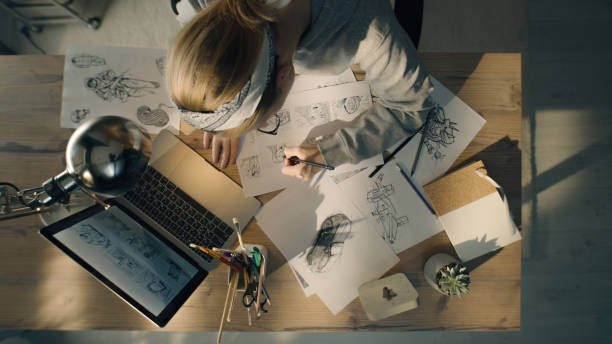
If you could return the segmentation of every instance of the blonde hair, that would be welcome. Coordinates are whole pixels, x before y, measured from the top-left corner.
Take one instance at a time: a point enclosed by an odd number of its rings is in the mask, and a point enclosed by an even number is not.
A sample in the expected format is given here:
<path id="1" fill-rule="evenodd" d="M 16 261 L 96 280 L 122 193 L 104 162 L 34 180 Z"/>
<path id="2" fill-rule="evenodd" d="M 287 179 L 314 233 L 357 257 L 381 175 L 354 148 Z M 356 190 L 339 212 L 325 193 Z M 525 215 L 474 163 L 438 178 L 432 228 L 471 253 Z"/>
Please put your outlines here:
<path id="1" fill-rule="evenodd" d="M 267 23 L 274 21 L 273 9 L 255 0 L 218 0 L 215 4 L 202 11 L 178 33 L 169 51 L 166 72 L 167 87 L 174 102 L 181 107 L 193 111 L 212 111 L 234 98 L 248 81 L 256 65 L 263 38 L 264 28 Z M 219 132 L 226 136 L 231 137 L 240 136 L 253 128 L 273 102 L 276 96 L 276 88 L 272 79 L 272 84 L 268 85 L 254 114 L 246 120 L 239 127 Z"/>

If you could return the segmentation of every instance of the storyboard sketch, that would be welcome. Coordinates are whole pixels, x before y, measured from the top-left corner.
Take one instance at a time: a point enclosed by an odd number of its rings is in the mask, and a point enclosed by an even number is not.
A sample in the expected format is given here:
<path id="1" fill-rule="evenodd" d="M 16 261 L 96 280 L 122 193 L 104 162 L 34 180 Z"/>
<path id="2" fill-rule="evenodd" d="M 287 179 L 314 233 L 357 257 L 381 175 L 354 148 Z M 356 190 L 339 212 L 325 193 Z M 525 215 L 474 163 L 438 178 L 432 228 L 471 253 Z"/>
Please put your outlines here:
<path id="1" fill-rule="evenodd" d="M 238 168 L 244 190 L 245 196 L 254 196 L 278 190 L 295 184 L 295 178 L 285 176 L 281 172 L 284 161 L 284 148 L 288 146 L 296 146 L 307 143 L 316 144 L 317 138 L 322 136 L 329 135 L 343 127 L 366 109 L 372 105 L 369 86 L 365 81 L 345 84 L 289 94 L 282 108 L 277 114 L 280 125 L 277 135 L 269 135 L 254 130 L 245 136 L 237 161 Z M 365 167 L 374 166 L 382 163 L 382 154 L 354 165 L 348 164 L 336 167 L 335 173 L 340 173 Z M 266 127 L 273 126 L 271 122 Z"/>
<path id="2" fill-rule="evenodd" d="M 307 288 L 317 294 L 334 315 L 338 313 L 358 295 L 357 288 L 363 283 L 378 278 L 399 261 L 390 247 L 371 229 L 374 225 L 371 220 L 360 213 L 337 186 L 327 178 L 320 179 L 285 190 L 265 205 L 257 217 L 258 224 L 289 261 L 291 267 L 307 284 Z M 299 201 L 300 207 L 288 207 L 287 204 L 295 204 Z M 364 254 L 369 251 L 376 254 Z"/>
<path id="3" fill-rule="evenodd" d="M 116 207 L 111 208 L 80 222 L 69 229 L 55 235 L 58 240 L 68 246 L 103 275 L 107 276 L 119 287 L 124 290 L 133 298 L 156 315 L 160 313 L 184 287 L 197 272 L 197 269 L 169 249 L 150 233 Z"/>
<path id="4" fill-rule="evenodd" d="M 117 47 L 86 45 L 72 45 L 67 48 L 64 70 L 64 84 L 61 117 L 61 126 L 65 128 L 76 128 L 82 121 L 106 115 L 120 116 L 134 121 L 150 133 L 157 133 L 168 125 L 179 129 L 180 119 L 178 112 L 174 107 L 167 105 L 171 103 L 163 78 L 166 51 L 162 49 Z"/>
<path id="5" fill-rule="evenodd" d="M 390 164 L 381 169 L 375 177 L 369 178 L 370 170 L 366 170 L 346 180 L 338 185 L 347 199 L 351 199 L 357 209 L 374 220 L 377 234 L 398 253 L 419 243 L 444 230 L 443 226 L 438 217 L 432 214 L 416 192 L 397 168 L 395 164 Z"/>
<path id="6" fill-rule="evenodd" d="M 422 131 L 416 134 L 404 148 L 396 154 L 395 159 L 401 163 L 405 171 L 411 171 L 422 136 L 425 135 L 422 148 L 413 177 L 420 185 L 424 185 L 440 177 L 447 171 L 484 125 L 486 121 L 478 114 L 434 78 L 430 77 L 435 88 L 432 97 L 437 106 L 430 111 L 427 122 Z"/>

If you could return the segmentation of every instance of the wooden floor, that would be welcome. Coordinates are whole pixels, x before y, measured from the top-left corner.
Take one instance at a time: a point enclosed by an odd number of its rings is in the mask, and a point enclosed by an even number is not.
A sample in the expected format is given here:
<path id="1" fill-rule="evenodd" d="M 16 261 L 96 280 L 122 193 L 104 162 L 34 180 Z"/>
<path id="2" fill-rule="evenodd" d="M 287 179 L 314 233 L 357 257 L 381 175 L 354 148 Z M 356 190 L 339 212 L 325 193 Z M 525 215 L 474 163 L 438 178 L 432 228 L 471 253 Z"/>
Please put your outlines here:
<path id="1" fill-rule="evenodd" d="M 612 166 L 612 87 L 608 84 L 612 78 L 612 20 L 612 8 L 609 0 L 570 1 L 566 0 L 533 0 L 528 2 L 527 30 L 528 36 L 524 58 L 524 68 L 523 184 L 523 271 L 522 330 L 517 333 L 491 333 L 487 334 L 426 332 L 414 333 L 302 334 L 287 333 L 275 334 L 248 334 L 228 333 L 224 335 L 225 342 L 247 341 L 251 344 L 264 343 L 408 343 L 582 343 L 612 343 L 609 327 L 612 322 L 611 272 L 612 245 L 611 176 Z M 176 334 L 135 332 L 8 332 L 0 333 L 0 344 L 25 343 L 133 343 L 177 343 L 212 342 L 216 335 L 212 333 Z"/>

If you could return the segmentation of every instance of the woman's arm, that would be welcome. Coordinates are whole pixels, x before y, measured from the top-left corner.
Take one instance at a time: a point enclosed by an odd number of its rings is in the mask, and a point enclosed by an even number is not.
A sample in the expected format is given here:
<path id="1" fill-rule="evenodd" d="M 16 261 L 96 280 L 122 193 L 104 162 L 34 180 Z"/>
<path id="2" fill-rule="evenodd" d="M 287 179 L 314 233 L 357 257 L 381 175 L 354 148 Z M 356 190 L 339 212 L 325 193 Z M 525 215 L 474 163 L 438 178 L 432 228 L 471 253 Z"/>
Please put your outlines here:
<path id="1" fill-rule="evenodd" d="M 428 74 L 421 62 L 409 37 L 394 17 L 392 11 L 384 11 L 385 15 L 379 15 L 372 20 L 365 37 L 360 43 L 353 62 L 366 72 L 366 80 L 369 81 L 374 98 L 373 106 L 361 114 L 345 128 L 339 130 L 332 136 L 318 142 L 318 146 L 326 162 L 334 167 L 346 162 L 354 163 L 380 153 L 400 140 L 416 133 L 424 123 L 428 112 L 434 106 L 430 96 L 433 90 Z"/>

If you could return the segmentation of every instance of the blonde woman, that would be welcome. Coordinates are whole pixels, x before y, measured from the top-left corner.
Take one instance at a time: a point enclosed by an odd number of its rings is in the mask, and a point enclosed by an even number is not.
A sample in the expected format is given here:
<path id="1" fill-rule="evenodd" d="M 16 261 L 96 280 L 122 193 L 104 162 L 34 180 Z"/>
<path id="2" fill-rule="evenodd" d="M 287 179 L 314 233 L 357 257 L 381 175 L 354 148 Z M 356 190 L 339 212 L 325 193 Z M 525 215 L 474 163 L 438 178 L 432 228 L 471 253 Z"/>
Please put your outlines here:
<path id="1" fill-rule="evenodd" d="M 433 106 L 429 96 L 433 90 L 427 73 L 421 63 L 410 39 L 397 21 L 388 0 L 216 0 L 185 26 L 175 39 L 169 53 L 167 72 L 167 81 L 171 96 L 186 122 L 204 131 L 204 148 L 212 147 L 213 160 L 223 167 L 235 163 L 240 136 L 251 130 L 256 130 L 265 124 L 269 117 L 280 109 L 292 85 L 294 74 L 338 74 L 354 64 L 364 70 L 374 96 L 374 104 L 346 127 L 327 137 L 322 138 L 313 146 L 285 147 L 285 156 L 337 166 L 349 162 L 354 163 L 380 153 L 398 141 L 415 134 L 425 122 L 426 115 Z M 318 170 L 310 165 L 294 164 L 285 158 L 282 173 L 307 180 Z"/>

